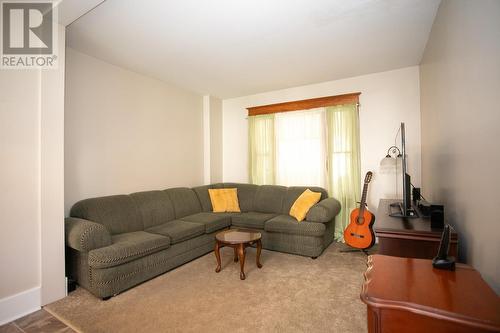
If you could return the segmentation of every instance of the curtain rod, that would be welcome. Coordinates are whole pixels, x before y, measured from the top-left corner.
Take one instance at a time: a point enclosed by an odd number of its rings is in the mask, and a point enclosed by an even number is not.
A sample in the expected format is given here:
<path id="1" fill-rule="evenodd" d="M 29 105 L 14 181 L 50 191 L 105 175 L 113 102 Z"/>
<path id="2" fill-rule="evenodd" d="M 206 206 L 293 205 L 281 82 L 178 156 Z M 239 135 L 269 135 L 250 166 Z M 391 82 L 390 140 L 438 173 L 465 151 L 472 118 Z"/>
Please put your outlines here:
<path id="1" fill-rule="evenodd" d="M 255 116 L 259 116 L 257 115 L 248 115 L 244 118 L 248 120 L 249 118 L 250 117 Z M 361 106 L 362 105 L 358 102 L 357 104 L 356 102 L 356 107 L 359 109 Z M 294 110 L 297 111 L 302 111 L 300 110 Z M 285 112 L 289 112 L 289 111 L 283 111 Z M 277 113 L 281 113 L 279 112 L 274 112 Z M 307 110 L 309 109 L 305 109 L 303 110 Z M 341 105 L 343 104 L 338 104 Z M 291 112 L 293 111 L 290 111 L 290 113 Z M 268 113 L 271 114 L 273 113 Z M 346 104 L 348 104 L 347 102 Z"/>
<path id="2" fill-rule="evenodd" d="M 359 98 L 360 92 L 354 92 L 356 93 L 351 93 L 333 96 L 329 96 L 316 98 L 293 101 L 259 106 L 251 107 L 247 108 L 249 117 L 250 116 L 265 114 L 303 110 L 336 105 L 359 103 Z"/>

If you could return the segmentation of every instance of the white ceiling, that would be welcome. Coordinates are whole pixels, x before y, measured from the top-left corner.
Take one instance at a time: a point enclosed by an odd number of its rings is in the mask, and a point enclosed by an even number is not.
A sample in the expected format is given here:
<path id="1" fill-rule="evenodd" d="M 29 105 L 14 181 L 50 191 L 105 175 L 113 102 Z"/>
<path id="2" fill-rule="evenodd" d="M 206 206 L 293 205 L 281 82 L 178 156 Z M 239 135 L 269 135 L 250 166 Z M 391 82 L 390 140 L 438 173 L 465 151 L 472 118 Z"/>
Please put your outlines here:
<path id="1" fill-rule="evenodd" d="M 440 0 L 223 0 L 147 0 L 107 0 L 70 25 L 67 34 L 70 47 L 103 60 L 196 92 L 227 98 L 389 70 L 419 64 Z"/>

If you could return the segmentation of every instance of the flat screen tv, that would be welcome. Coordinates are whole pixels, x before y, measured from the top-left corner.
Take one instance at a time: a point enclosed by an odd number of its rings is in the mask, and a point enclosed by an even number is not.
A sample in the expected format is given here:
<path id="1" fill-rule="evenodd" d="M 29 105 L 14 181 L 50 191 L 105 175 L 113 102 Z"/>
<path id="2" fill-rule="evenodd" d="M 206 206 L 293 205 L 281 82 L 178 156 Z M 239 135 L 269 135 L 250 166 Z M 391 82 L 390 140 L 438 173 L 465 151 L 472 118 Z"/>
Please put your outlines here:
<path id="1" fill-rule="evenodd" d="M 414 218 L 418 217 L 417 211 L 413 208 L 411 198 L 411 178 L 407 171 L 407 161 L 406 148 L 405 125 L 402 121 L 399 132 L 401 139 L 400 147 L 402 158 L 401 164 L 402 188 L 402 200 L 391 204 L 390 208 L 391 208 L 390 216 L 397 217 L 410 218 Z M 397 177 L 399 174 L 397 171 Z"/>

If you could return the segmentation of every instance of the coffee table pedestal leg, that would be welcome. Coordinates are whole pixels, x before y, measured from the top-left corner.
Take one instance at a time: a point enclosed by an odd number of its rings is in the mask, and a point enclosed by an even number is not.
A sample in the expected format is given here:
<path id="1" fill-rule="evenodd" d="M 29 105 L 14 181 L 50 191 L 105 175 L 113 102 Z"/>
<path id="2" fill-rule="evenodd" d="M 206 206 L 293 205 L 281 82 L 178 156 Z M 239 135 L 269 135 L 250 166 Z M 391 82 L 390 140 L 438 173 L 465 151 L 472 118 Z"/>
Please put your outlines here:
<path id="1" fill-rule="evenodd" d="M 246 277 L 244 272 L 245 258 L 245 251 L 244 244 L 239 244 L 237 249 L 238 255 L 238 259 L 240 263 L 240 278 L 241 280 L 245 280 Z"/>
<path id="2" fill-rule="evenodd" d="M 216 241 L 214 252 L 217 260 L 217 266 L 215 270 L 217 273 L 221 271 L 221 266 L 220 249 L 220 245 L 218 241 Z"/>

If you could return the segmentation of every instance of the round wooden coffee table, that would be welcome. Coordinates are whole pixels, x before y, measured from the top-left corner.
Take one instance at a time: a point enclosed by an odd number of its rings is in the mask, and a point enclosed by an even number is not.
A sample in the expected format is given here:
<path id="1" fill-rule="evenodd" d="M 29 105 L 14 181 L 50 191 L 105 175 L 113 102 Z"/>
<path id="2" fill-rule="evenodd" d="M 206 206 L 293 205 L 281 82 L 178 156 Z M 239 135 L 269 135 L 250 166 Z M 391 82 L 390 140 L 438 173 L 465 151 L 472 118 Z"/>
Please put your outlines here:
<path id="1" fill-rule="evenodd" d="M 217 266 L 216 270 L 217 273 L 221 271 L 221 267 L 220 248 L 226 246 L 232 247 L 234 250 L 234 262 L 240 261 L 240 279 L 243 280 L 246 278 L 244 271 L 246 248 L 254 244 L 257 244 L 256 263 L 257 267 L 261 268 L 262 266 L 260 262 L 260 256 L 262 248 L 261 237 L 261 233 L 255 230 L 243 229 L 229 229 L 216 234 L 215 254 L 217 261 Z"/>

